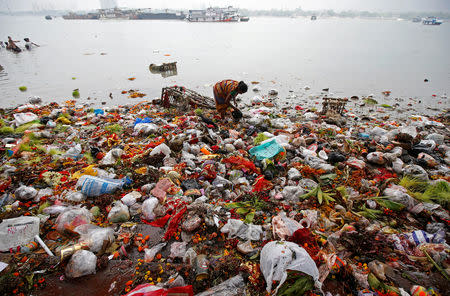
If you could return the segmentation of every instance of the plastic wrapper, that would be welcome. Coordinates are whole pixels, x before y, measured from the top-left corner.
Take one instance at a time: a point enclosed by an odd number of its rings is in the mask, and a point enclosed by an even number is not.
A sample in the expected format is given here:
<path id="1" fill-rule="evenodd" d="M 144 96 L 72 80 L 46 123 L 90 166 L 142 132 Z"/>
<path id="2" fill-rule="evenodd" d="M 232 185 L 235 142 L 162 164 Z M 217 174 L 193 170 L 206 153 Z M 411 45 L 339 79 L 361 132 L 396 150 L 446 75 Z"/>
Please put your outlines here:
<path id="1" fill-rule="evenodd" d="M 85 244 L 89 246 L 90 251 L 96 253 L 107 248 L 114 240 L 114 230 L 110 228 L 99 227 L 95 225 L 91 224 L 84 224 L 75 228 L 74 231 L 80 234 L 80 238 L 79 243 Z"/>
<path id="2" fill-rule="evenodd" d="M 139 123 L 134 126 L 134 131 L 138 134 L 147 135 L 156 133 L 159 129 L 159 128 L 156 124 L 150 123 Z"/>
<path id="3" fill-rule="evenodd" d="M 422 181 L 428 181 L 428 175 L 426 171 L 420 166 L 416 165 L 408 165 L 404 167 L 403 170 L 404 175 L 407 175 L 418 179 Z"/>
<path id="4" fill-rule="evenodd" d="M 86 250 L 79 250 L 73 254 L 70 260 L 65 269 L 65 273 L 68 278 L 76 278 L 96 273 L 96 268 L 97 258 L 94 253 Z"/>
<path id="5" fill-rule="evenodd" d="M 56 220 L 56 230 L 60 232 L 68 231 L 71 232 L 78 226 L 85 224 L 89 224 L 92 218 L 92 214 L 88 210 L 84 208 L 69 208 L 58 216 Z"/>
<path id="6" fill-rule="evenodd" d="M 299 201 L 299 197 L 305 193 L 304 189 L 302 187 L 298 186 L 287 186 L 283 188 L 282 195 L 285 200 L 293 202 L 297 202 Z"/>
<path id="7" fill-rule="evenodd" d="M 285 281 L 287 277 L 287 270 L 295 270 L 303 272 L 311 276 L 315 282 L 316 287 L 321 288 L 321 284 L 319 281 L 319 272 L 315 263 L 306 251 L 295 243 L 290 242 L 272 241 L 264 246 L 261 252 L 260 258 L 260 269 L 266 281 L 266 289 L 270 294 L 272 291 L 272 287 L 273 281 L 280 281 L 275 291 L 275 294 Z"/>
<path id="8" fill-rule="evenodd" d="M 166 243 L 160 243 L 156 245 L 149 249 L 145 249 L 145 254 L 144 259 L 146 262 L 150 262 L 154 260 L 154 257 L 168 244 Z"/>
<path id="9" fill-rule="evenodd" d="M 236 296 L 245 295 L 245 288 L 246 286 L 243 278 L 241 275 L 237 275 L 217 285 L 212 287 L 206 291 L 196 294 L 196 296 Z"/>
<path id="10" fill-rule="evenodd" d="M 153 197 L 152 197 L 145 200 L 142 205 L 142 213 L 145 219 L 149 221 L 153 221 L 154 220 L 156 216 L 155 215 L 154 210 L 157 206 L 159 203 L 158 199 Z"/>
<path id="11" fill-rule="evenodd" d="M 184 221 L 182 225 L 182 229 L 187 232 L 191 232 L 198 228 L 200 225 L 202 221 L 202 219 L 197 215 L 193 215 L 195 216 L 190 217 Z"/>
<path id="12" fill-rule="evenodd" d="M 301 179 L 302 177 L 301 173 L 296 169 L 295 168 L 291 168 L 290 170 L 289 168 L 288 175 L 288 179 L 291 180 L 297 181 Z"/>
<path id="13" fill-rule="evenodd" d="M 69 201 L 76 202 L 81 202 L 85 200 L 86 198 L 86 196 L 80 192 L 72 192 L 74 191 L 70 192 L 65 195 L 65 199 Z"/>
<path id="14" fill-rule="evenodd" d="M 129 220 L 130 218 L 128 207 L 121 202 L 120 201 L 116 201 L 108 214 L 108 220 L 113 223 L 125 222 Z"/>

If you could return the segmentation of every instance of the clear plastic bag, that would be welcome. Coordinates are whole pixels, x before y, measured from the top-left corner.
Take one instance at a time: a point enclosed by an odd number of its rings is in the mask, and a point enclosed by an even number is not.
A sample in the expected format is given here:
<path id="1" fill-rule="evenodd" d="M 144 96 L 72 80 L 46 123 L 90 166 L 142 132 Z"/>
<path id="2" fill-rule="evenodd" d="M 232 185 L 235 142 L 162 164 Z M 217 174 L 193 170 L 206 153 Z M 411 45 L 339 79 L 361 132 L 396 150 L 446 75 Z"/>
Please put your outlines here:
<path id="1" fill-rule="evenodd" d="M 26 186 L 22 185 L 14 192 L 16 199 L 23 200 L 29 200 L 34 198 L 38 193 L 36 189 L 30 186 Z"/>
<path id="2" fill-rule="evenodd" d="M 292 219 L 287 217 L 285 212 L 283 211 L 276 216 L 272 218 L 273 233 L 274 237 L 278 237 L 282 239 L 284 239 L 290 236 L 297 230 L 304 227 L 300 224 L 300 223 Z"/>
<path id="3" fill-rule="evenodd" d="M 81 192 L 88 197 L 94 197 L 99 196 L 103 194 L 109 194 L 114 192 L 120 188 L 128 182 L 127 178 L 119 179 L 101 178 L 93 176 L 87 175 L 83 175 L 78 181 L 76 187 L 81 188 Z"/>
<path id="4" fill-rule="evenodd" d="M 156 245 L 149 249 L 145 249 L 145 254 L 144 258 L 145 262 L 152 262 L 157 253 L 158 253 L 168 244 L 166 243 L 160 243 Z"/>
<path id="5" fill-rule="evenodd" d="M 120 201 L 116 201 L 108 214 L 108 220 L 113 223 L 125 222 L 129 220 L 130 218 L 128 207 L 121 202 Z"/>
<path id="6" fill-rule="evenodd" d="M 96 273 L 96 268 L 97 258 L 94 253 L 86 250 L 80 250 L 73 254 L 65 270 L 66 276 L 69 278 L 76 278 L 87 275 L 94 274 Z"/>
<path id="7" fill-rule="evenodd" d="M 80 234 L 80 238 L 79 243 L 84 243 L 88 245 L 90 250 L 95 253 L 107 248 L 114 240 L 114 230 L 110 228 L 99 227 L 95 225 L 91 224 L 84 224 L 75 228 L 74 231 Z"/>
<path id="8" fill-rule="evenodd" d="M 170 253 L 169 257 L 173 259 L 174 258 L 184 258 L 186 251 L 187 242 L 173 242 L 170 247 Z"/>
<path id="9" fill-rule="evenodd" d="M 231 238 L 238 237 L 245 240 L 260 240 L 262 233 L 263 233 L 262 226 L 258 225 L 249 224 L 245 224 L 244 221 L 235 219 L 229 219 L 227 223 L 221 229 L 221 233 L 228 233 L 228 237 Z"/>
<path id="10" fill-rule="evenodd" d="M 203 292 L 195 295 L 198 296 L 236 296 L 245 295 L 245 288 L 246 286 L 243 278 L 241 275 L 237 275 Z"/>
<path id="11" fill-rule="evenodd" d="M 89 224 L 92 218 L 92 214 L 88 210 L 84 208 L 69 208 L 69 209 L 61 213 L 56 220 L 56 227 L 57 231 L 61 232 L 68 231 L 72 231 L 78 226 L 85 224 Z"/>

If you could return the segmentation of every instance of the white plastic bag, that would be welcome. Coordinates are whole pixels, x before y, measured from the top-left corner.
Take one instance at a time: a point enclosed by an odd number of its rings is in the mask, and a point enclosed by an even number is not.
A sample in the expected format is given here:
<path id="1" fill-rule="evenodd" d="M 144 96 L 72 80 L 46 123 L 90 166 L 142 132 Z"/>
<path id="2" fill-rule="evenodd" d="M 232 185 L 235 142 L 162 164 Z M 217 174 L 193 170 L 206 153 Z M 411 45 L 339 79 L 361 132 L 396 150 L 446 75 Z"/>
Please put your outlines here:
<path id="1" fill-rule="evenodd" d="M 36 189 L 30 186 L 26 186 L 22 185 L 14 192 L 16 199 L 23 200 L 29 200 L 34 198 L 38 193 Z"/>
<path id="2" fill-rule="evenodd" d="M 134 126 L 134 130 L 137 134 L 141 134 L 145 135 L 152 134 L 156 133 L 158 130 L 159 129 L 157 125 L 152 123 L 139 123 Z"/>
<path id="3" fill-rule="evenodd" d="M 19 246 L 24 245 L 28 243 L 34 239 L 34 236 L 39 235 L 39 228 L 40 220 L 38 217 L 24 216 L 15 218 L 3 220 L 0 224 L 0 251 L 2 252 L 7 251 L 11 248 L 15 248 Z"/>
<path id="4" fill-rule="evenodd" d="M 236 296 L 245 295 L 245 288 L 246 286 L 243 278 L 240 274 L 233 277 L 201 293 L 194 295 L 197 296 Z"/>
<path id="5" fill-rule="evenodd" d="M 142 205 L 142 213 L 145 219 L 149 221 L 153 221 L 155 218 L 154 210 L 157 206 L 159 204 L 159 200 L 157 198 L 153 197 L 151 197 L 144 201 Z"/>
<path id="6" fill-rule="evenodd" d="M 121 199 L 122 203 L 128 206 L 131 206 L 136 203 L 137 199 L 139 199 L 142 195 L 142 194 L 136 191 L 134 191 L 132 192 L 127 194 Z"/>
<path id="7" fill-rule="evenodd" d="M 111 149 L 103 158 L 100 162 L 100 164 L 105 165 L 111 165 L 115 163 L 116 163 L 117 159 L 118 159 L 122 156 L 123 152 L 123 150 L 118 148 L 113 148 L 115 149 Z"/>
<path id="8" fill-rule="evenodd" d="M 158 154 L 162 153 L 167 156 L 170 155 L 171 151 L 171 149 L 165 144 L 163 143 L 157 146 L 150 152 L 150 156 L 158 155 Z"/>
<path id="9" fill-rule="evenodd" d="M 296 244 L 291 242 L 271 241 L 263 247 L 260 257 L 260 267 L 267 284 L 266 290 L 270 293 L 272 290 L 272 281 L 280 281 L 274 293 L 275 295 L 286 279 L 287 275 L 286 269 L 300 271 L 311 276 L 315 282 L 316 287 L 320 289 L 322 284 L 319 281 L 319 272 L 315 263 L 313 260 L 305 250 Z"/>
<path id="10" fill-rule="evenodd" d="M 15 120 L 16 126 L 19 126 L 24 124 L 38 119 L 38 117 L 36 114 L 29 112 L 25 112 L 27 113 L 17 113 L 13 115 Z"/>
<path id="11" fill-rule="evenodd" d="M 96 267 L 97 259 L 96 255 L 89 251 L 85 250 L 80 250 L 73 254 L 67 266 L 65 271 L 68 278 L 76 278 L 87 275 L 94 274 L 96 273 Z"/>
<path id="12" fill-rule="evenodd" d="M 229 219 L 227 223 L 221 229 L 221 233 L 228 233 L 228 237 L 231 238 L 238 237 L 244 240 L 260 240 L 261 234 L 263 233 L 262 226 L 258 225 L 249 224 L 245 224 L 244 221 L 235 219 Z"/>

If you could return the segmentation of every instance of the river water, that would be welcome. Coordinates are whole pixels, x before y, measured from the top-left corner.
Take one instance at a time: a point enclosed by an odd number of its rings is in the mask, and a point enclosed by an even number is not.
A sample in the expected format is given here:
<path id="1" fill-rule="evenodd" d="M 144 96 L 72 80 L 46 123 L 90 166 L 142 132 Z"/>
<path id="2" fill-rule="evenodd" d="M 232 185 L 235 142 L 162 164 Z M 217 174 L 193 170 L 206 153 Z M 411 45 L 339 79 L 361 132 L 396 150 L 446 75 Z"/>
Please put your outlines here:
<path id="1" fill-rule="evenodd" d="M 219 80 L 231 78 L 248 82 L 258 81 L 263 96 L 269 89 L 277 89 L 281 99 L 294 94 L 306 102 L 311 95 L 318 95 L 323 88 L 328 88 L 334 97 L 362 96 L 372 94 L 383 102 L 382 91 L 391 90 L 390 100 L 384 101 L 393 105 L 395 97 L 410 103 L 412 98 L 423 103 L 413 107 L 420 110 L 430 106 L 440 108 L 448 107 L 447 99 L 441 97 L 450 94 L 450 25 L 446 23 L 440 26 L 426 26 L 408 21 L 328 18 L 314 21 L 304 18 L 253 18 L 247 23 L 190 23 L 182 21 L 122 20 L 65 20 L 58 18 L 48 21 L 41 17 L 22 16 L 18 17 L 0 16 L 0 39 L 6 41 L 9 34 L 15 40 L 22 40 L 18 45 L 24 47 L 23 38 L 28 37 L 42 47 L 16 54 L 0 49 L 0 64 L 4 69 L 0 74 L 0 103 L 3 108 L 26 102 L 30 96 L 40 96 L 45 102 L 70 100 L 73 89 L 79 89 L 82 102 L 89 98 L 94 105 L 135 103 L 143 99 L 131 99 L 120 93 L 124 90 L 137 89 L 146 94 L 146 100 L 160 96 L 162 86 L 182 85 L 212 97 L 212 85 Z M 165 78 L 157 74 L 151 74 L 148 69 L 150 63 L 176 62 L 179 75 Z M 18 87 L 24 85 L 29 89 L 25 92 L 20 92 Z M 251 98 L 256 94 L 250 90 L 244 97 Z M 305 85 L 311 87 L 309 91 L 304 90 Z M 130 82 L 129 77 L 137 78 Z"/>

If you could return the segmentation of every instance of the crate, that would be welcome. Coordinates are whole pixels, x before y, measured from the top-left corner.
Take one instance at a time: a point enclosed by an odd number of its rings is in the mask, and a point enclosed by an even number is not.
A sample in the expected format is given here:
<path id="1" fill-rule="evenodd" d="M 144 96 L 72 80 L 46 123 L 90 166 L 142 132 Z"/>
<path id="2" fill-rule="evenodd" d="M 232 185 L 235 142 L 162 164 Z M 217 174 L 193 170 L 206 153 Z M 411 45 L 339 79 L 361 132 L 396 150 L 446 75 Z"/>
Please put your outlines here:
<path id="1" fill-rule="evenodd" d="M 166 87 L 162 89 L 161 97 L 162 105 L 167 108 L 174 107 L 185 110 L 189 108 L 198 108 L 198 107 L 211 109 L 215 109 L 215 103 L 214 99 L 202 95 L 194 91 L 181 86 L 174 86 L 170 87 Z"/>
<path id="2" fill-rule="evenodd" d="M 330 98 L 324 97 L 322 103 L 323 107 L 321 113 L 322 114 L 332 113 L 336 113 L 342 115 L 343 112 L 346 104 L 349 100 L 345 98 Z"/>

